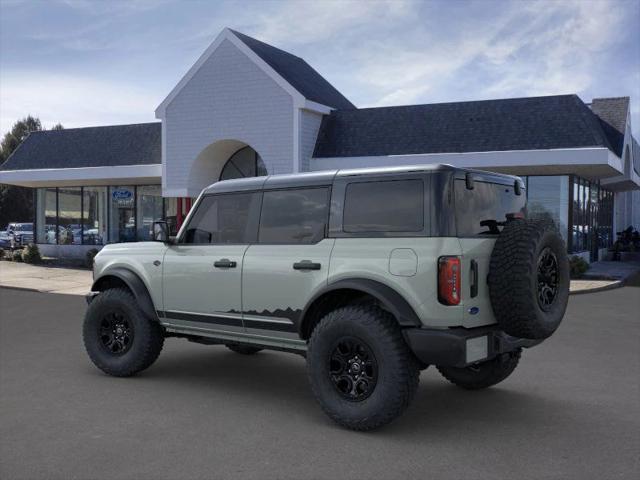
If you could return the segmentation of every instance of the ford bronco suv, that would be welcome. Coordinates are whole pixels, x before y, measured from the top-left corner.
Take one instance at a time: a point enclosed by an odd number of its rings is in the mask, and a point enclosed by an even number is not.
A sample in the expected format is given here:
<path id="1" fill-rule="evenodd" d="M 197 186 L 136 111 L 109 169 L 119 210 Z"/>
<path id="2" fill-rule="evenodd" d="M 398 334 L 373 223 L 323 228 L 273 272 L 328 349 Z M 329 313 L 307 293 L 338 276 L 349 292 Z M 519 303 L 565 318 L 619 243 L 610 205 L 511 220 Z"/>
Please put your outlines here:
<path id="1" fill-rule="evenodd" d="M 175 238 L 169 238 L 166 222 L 155 222 L 152 235 L 156 241 L 106 245 L 95 258 L 94 279 L 83 329 L 85 348 L 96 367 L 113 376 L 130 376 L 150 366 L 157 359 L 166 337 L 178 337 L 205 344 L 223 344 L 236 353 L 252 355 L 266 348 L 305 355 L 311 387 L 320 407 L 336 422 L 353 430 L 370 430 L 389 422 L 405 411 L 417 389 L 420 370 L 433 364 L 448 381 L 467 389 L 481 389 L 501 382 L 516 369 L 523 348 L 532 347 L 551 335 L 560 324 L 568 299 L 569 271 L 565 245 L 552 222 L 526 218 L 525 186 L 518 177 L 437 165 L 360 169 L 271 176 L 217 182 L 204 190 Z"/>

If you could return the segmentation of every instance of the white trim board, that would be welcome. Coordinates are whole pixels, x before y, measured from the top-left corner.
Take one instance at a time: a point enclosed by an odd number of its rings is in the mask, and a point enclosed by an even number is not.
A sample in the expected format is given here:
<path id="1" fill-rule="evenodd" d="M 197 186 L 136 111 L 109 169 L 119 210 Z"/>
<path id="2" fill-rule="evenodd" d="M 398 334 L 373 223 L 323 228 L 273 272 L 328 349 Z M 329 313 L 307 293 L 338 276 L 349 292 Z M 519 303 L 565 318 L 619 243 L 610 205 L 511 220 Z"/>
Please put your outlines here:
<path id="1" fill-rule="evenodd" d="M 412 165 L 442 163 L 469 168 L 525 168 L 529 169 L 549 167 L 565 167 L 569 169 L 581 166 L 590 166 L 598 168 L 598 176 L 607 177 L 619 175 L 622 171 L 622 160 L 606 148 L 580 148 L 573 149 L 531 150 L 424 154 L 351 157 L 312 158 L 310 170 L 314 171 L 366 167 Z"/>
<path id="2" fill-rule="evenodd" d="M 0 171 L 0 183 L 31 187 L 62 186 L 105 185 L 111 185 L 119 183 L 139 184 L 160 184 L 162 176 L 162 164 L 157 164 L 145 165 L 105 166 L 97 167 L 63 168 L 19 170 L 12 170 Z"/>

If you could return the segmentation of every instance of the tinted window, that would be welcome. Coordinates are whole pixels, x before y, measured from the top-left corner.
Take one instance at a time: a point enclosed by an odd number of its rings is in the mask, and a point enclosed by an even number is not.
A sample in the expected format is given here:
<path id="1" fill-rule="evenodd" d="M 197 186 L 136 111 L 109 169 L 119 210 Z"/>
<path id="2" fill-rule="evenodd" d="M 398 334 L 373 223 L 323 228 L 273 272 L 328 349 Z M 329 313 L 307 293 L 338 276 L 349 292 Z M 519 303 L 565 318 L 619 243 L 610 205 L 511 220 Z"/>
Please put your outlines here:
<path id="1" fill-rule="evenodd" d="M 525 194 L 524 189 L 520 196 L 515 195 L 513 187 L 505 185 L 475 181 L 473 190 L 466 189 L 465 180 L 455 180 L 455 201 L 457 232 L 459 236 L 466 236 L 492 233 L 490 225 L 480 225 L 484 221 L 504 222 L 508 213 L 524 213 L 525 201 Z"/>
<path id="2" fill-rule="evenodd" d="M 259 209 L 260 195 L 256 193 L 240 193 L 236 194 L 212 195 L 203 198 L 190 221 L 184 237 L 183 243 L 194 244 L 238 244 L 255 242 Z"/>
<path id="3" fill-rule="evenodd" d="M 328 219 L 329 189 L 325 188 L 313 188 L 309 189 L 295 189 L 264 192 L 259 234 L 259 242 L 266 243 L 308 244 L 317 242 L 324 238 Z"/>
<path id="4" fill-rule="evenodd" d="M 424 188 L 422 180 L 413 179 L 407 180 L 349 183 L 346 188 L 343 225 L 344 232 L 421 232 L 424 228 Z"/>

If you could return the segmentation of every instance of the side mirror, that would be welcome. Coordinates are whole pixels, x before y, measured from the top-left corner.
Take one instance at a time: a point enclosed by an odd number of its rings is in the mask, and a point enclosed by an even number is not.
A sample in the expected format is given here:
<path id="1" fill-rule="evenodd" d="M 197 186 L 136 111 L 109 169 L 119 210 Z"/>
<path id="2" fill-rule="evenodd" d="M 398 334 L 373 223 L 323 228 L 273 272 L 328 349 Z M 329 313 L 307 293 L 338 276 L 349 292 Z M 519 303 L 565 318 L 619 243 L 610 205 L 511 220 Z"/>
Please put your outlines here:
<path id="1" fill-rule="evenodd" d="M 166 221 L 157 221 L 153 223 L 153 231 L 152 229 L 153 234 L 152 239 L 159 242 L 168 243 L 169 241 L 169 230 L 168 225 Z"/>

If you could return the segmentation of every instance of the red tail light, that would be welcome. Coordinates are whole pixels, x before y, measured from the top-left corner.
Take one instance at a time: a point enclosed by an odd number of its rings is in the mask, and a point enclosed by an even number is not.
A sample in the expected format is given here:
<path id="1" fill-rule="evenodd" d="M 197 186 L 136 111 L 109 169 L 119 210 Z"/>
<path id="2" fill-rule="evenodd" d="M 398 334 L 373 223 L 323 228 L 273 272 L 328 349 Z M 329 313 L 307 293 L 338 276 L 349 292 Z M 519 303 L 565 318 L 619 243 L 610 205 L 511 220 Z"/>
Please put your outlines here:
<path id="1" fill-rule="evenodd" d="M 460 302 L 461 280 L 460 278 L 461 266 L 460 258 L 453 256 L 444 256 L 439 258 L 438 263 L 438 298 L 440 302 L 445 305 L 458 305 Z"/>

